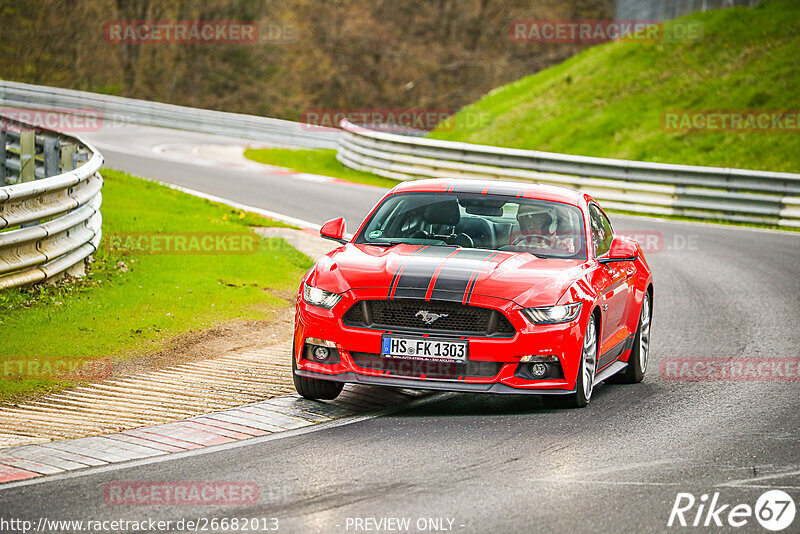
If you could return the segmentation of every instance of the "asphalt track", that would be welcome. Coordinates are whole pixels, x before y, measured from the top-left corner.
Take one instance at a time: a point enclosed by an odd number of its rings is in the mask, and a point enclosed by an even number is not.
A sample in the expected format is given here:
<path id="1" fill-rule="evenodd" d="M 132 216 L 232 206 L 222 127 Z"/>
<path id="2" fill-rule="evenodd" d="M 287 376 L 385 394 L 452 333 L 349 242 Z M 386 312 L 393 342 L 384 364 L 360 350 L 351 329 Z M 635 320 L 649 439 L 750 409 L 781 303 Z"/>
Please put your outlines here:
<path id="1" fill-rule="evenodd" d="M 719 504 L 754 504 L 766 489 L 779 488 L 800 500 L 800 420 L 797 381 L 675 381 L 662 376 L 659 363 L 666 358 L 799 358 L 800 348 L 800 236 L 764 231 L 615 216 L 616 229 L 650 236 L 648 260 L 656 275 L 651 364 L 644 382 L 637 385 L 601 385 L 588 408 L 581 410 L 549 410 L 532 397 L 459 394 L 436 397 L 432 402 L 388 415 L 316 428 L 312 433 L 284 433 L 280 438 L 175 455 L 157 463 L 139 462 L 0 488 L 0 517 L 26 519 L 130 520 L 229 517 L 279 518 L 280 532 L 357 532 L 357 519 L 409 518 L 416 533 L 418 519 L 443 518 L 453 532 L 611 532 L 716 531 L 765 532 L 752 516 L 743 528 L 666 527 L 678 492 L 718 495 Z M 136 128 L 91 136 L 106 157 L 107 165 L 317 223 L 343 214 L 352 228 L 383 191 L 372 187 L 298 180 L 288 176 L 166 159 L 152 150 L 166 143 L 189 146 L 237 141 L 184 132 Z M 187 481 L 247 481 L 259 484 L 259 504 L 241 507 L 179 507 L 109 506 L 103 501 L 104 484 L 116 481 Z M 800 516 L 785 532 L 800 532 Z M 698 506 L 685 514 L 691 523 Z"/>
<path id="2" fill-rule="evenodd" d="M 247 143 L 241 140 L 201 133 L 186 132 L 141 126 L 130 125 L 106 129 L 83 136 L 97 147 L 106 158 L 106 166 L 200 191 L 213 195 L 319 224 L 337 216 L 344 216 L 351 231 L 357 227 L 384 191 L 372 186 L 319 181 L 309 177 L 272 173 L 252 166 L 233 167 L 223 158 L 215 157 L 209 153 L 208 146 L 242 146 Z"/>

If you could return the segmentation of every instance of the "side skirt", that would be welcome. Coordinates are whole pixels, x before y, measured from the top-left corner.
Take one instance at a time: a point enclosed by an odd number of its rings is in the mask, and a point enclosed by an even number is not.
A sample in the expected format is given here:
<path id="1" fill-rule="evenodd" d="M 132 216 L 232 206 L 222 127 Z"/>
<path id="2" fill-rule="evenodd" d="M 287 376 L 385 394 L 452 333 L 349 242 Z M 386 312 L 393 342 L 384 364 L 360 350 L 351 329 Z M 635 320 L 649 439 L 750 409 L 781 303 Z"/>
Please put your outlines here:
<path id="1" fill-rule="evenodd" d="M 612 348 L 599 356 L 599 367 L 605 367 L 617 359 L 628 350 L 632 348 L 635 337 L 635 335 L 631 334 Z"/>
<path id="2" fill-rule="evenodd" d="M 595 376 L 594 385 L 596 385 L 605 380 L 609 378 L 618 372 L 626 368 L 628 364 L 626 362 L 616 361 L 602 370 Z"/>

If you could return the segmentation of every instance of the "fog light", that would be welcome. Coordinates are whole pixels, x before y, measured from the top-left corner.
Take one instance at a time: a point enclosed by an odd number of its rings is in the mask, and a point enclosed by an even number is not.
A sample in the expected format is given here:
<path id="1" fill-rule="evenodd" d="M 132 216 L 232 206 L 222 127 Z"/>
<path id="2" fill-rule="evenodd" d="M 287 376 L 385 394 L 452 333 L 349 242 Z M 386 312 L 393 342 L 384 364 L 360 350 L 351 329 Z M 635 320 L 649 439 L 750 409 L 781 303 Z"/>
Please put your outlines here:
<path id="1" fill-rule="evenodd" d="M 321 362 L 327 360 L 330 355 L 330 350 L 326 347 L 318 346 L 313 349 L 313 355 L 316 360 Z"/>
<path id="2" fill-rule="evenodd" d="M 539 379 L 543 378 L 547 375 L 548 369 L 547 365 L 543 363 L 533 363 L 530 368 L 531 374 L 534 378 Z"/>
<path id="3" fill-rule="evenodd" d="M 311 345 L 322 346 L 332 348 L 336 348 L 336 344 L 332 341 L 309 337 L 305 339 L 305 344 Z"/>

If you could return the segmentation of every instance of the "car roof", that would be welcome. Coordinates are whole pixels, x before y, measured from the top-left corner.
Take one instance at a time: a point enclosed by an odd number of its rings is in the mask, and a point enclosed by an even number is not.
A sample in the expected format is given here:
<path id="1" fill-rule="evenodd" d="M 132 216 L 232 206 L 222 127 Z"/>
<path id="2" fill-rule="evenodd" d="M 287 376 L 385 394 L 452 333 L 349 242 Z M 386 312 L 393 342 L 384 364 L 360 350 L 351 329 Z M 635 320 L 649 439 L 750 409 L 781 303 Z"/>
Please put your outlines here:
<path id="1" fill-rule="evenodd" d="M 558 186 L 520 182 L 485 180 L 426 179 L 406 181 L 399 184 L 392 189 L 390 193 L 423 192 L 446 192 L 509 196 L 558 202 L 579 206 L 585 195 L 575 190 Z"/>

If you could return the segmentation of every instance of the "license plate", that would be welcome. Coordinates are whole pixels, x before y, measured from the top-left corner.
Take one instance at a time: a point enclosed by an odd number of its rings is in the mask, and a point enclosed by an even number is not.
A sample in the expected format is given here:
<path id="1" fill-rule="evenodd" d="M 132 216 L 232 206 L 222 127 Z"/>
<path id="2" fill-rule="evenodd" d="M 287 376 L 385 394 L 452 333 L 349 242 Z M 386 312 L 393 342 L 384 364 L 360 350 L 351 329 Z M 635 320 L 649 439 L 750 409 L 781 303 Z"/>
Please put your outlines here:
<path id="1" fill-rule="evenodd" d="M 387 335 L 382 338 L 382 356 L 386 358 L 398 358 L 424 361 L 465 363 L 468 355 L 468 342 L 461 340 L 447 340 L 427 338 L 391 336 Z"/>

